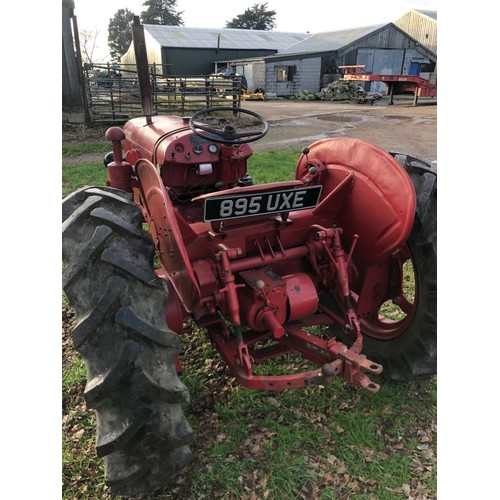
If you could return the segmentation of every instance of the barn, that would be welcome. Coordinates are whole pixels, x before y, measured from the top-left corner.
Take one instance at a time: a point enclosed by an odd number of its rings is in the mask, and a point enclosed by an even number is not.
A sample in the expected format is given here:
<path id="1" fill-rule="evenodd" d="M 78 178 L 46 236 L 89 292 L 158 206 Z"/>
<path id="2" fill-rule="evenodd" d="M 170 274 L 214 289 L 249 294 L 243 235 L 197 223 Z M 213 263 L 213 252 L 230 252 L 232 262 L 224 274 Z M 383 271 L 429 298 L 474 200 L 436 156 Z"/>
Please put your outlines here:
<path id="1" fill-rule="evenodd" d="M 416 10 L 411 10 L 400 18 L 388 23 L 314 34 L 221 28 L 193 28 L 177 26 L 143 25 L 148 61 L 156 73 L 165 76 L 203 76 L 226 70 L 244 75 L 251 90 L 263 88 L 269 96 L 291 97 L 304 90 L 314 93 L 343 76 L 341 66 L 354 65 L 364 65 L 363 71 L 369 75 L 417 75 L 437 86 L 437 12 Z M 68 112 L 81 107 L 80 89 L 72 47 L 71 20 L 74 5 L 73 0 L 63 0 L 63 72 L 68 72 L 64 81 L 73 83 L 72 87 L 66 85 L 63 90 L 63 105 Z M 132 44 L 120 62 L 122 70 L 136 72 L 135 52 Z M 385 84 L 381 81 L 360 82 L 366 90 L 385 92 Z"/>
<path id="2" fill-rule="evenodd" d="M 349 65 L 364 65 L 364 73 L 386 75 L 417 75 L 434 73 L 438 56 L 394 24 L 384 24 L 316 34 L 273 55 L 265 57 L 266 79 L 265 90 L 281 96 L 292 96 L 302 90 L 317 92 L 328 84 L 342 76 L 342 71 L 339 67 Z M 366 90 L 380 90 L 381 82 L 366 83 Z"/>
<path id="3" fill-rule="evenodd" d="M 436 55 L 437 53 L 437 12 L 432 11 L 412 9 L 398 19 L 394 21 L 394 24 Z"/>
<path id="4" fill-rule="evenodd" d="M 383 75 L 417 75 L 436 83 L 437 54 L 437 13 L 432 11 L 411 10 L 394 22 L 315 34 L 233 29 L 188 28 L 176 26 L 144 25 L 144 30 L 149 64 L 161 69 L 161 75 L 206 75 L 226 69 L 245 75 L 250 89 L 264 88 L 267 93 L 285 97 L 292 96 L 303 89 L 314 93 L 342 76 L 341 65 L 365 65 L 364 72 Z M 128 51 L 121 59 L 121 67 L 135 69 L 135 56 L 132 44 Z M 385 87 L 382 82 L 363 83 L 365 90 L 384 91 Z"/>
<path id="5" fill-rule="evenodd" d="M 262 57 L 274 54 L 311 36 L 311 34 L 301 33 L 278 32 L 258 30 L 195 28 L 144 24 L 144 33 L 149 65 L 155 64 L 161 71 L 162 75 L 206 75 L 218 71 L 222 61 L 253 57 L 257 56 Z M 135 68 L 135 55 L 132 43 L 130 49 L 121 57 L 120 64 L 123 68 Z"/>
<path id="6" fill-rule="evenodd" d="M 436 85 L 437 81 L 437 11 L 410 10 L 405 15 L 391 23 L 314 34 L 295 44 L 279 51 L 275 54 L 259 58 L 234 59 L 227 61 L 228 66 L 236 72 L 246 76 L 250 86 L 263 87 L 268 94 L 274 93 L 279 96 L 292 96 L 301 89 L 316 92 L 330 83 L 342 77 L 342 70 L 338 67 L 349 65 L 365 65 L 364 72 L 371 74 L 394 75 L 418 75 Z M 365 90 L 385 92 L 385 84 L 381 82 L 364 83 Z"/>

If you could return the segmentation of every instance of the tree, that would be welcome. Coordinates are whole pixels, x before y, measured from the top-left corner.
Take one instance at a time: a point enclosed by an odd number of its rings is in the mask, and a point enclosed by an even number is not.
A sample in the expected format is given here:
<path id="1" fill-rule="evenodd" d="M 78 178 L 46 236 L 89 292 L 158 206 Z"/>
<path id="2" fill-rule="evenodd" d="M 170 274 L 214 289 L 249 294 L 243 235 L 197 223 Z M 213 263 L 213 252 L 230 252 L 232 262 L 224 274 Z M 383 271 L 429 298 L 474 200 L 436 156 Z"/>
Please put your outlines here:
<path id="1" fill-rule="evenodd" d="M 111 57 L 115 61 L 119 61 L 121 56 L 125 54 L 131 45 L 132 39 L 132 30 L 131 25 L 133 21 L 134 13 L 125 8 L 126 9 L 119 9 L 110 20 L 108 26 L 108 45 Z"/>
<path id="2" fill-rule="evenodd" d="M 146 0 L 143 4 L 143 6 L 148 8 L 140 14 L 141 20 L 143 24 L 165 25 L 176 26 L 180 26 L 184 25 L 184 21 L 182 19 L 183 12 L 176 11 L 177 4 L 177 0 Z"/>
<path id="3" fill-rule="evenodd" d="M 91 64 L 97 62 L 103 62 L 94 60 L 94 52 L 97 47 L 97 39 L 99 34 L 99 30 L 83 30 L 79 32 L 80 50 L 83 63 Z"/>
<path id="4" fill-rule="evenodd" d="M 226 22 L 226 28 L 233 28 L 255 30 L 267 30 L 269 31 L 276 27 L 275 19 L 276 11 L 267 10 L 268 3 L 261 4 L 255 4 L 250 8 L 246 9 L 244 13 L 239 15 L 231 20 Z"/>

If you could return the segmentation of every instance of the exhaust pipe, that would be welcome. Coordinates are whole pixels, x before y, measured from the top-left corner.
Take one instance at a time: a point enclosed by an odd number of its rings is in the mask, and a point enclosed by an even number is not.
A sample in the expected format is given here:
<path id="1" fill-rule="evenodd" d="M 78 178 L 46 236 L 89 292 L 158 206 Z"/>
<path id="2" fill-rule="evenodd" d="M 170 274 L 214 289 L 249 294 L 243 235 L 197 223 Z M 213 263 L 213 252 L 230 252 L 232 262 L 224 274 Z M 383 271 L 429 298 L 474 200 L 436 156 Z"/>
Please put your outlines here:
<path id="1" fill-rule="evenodd" d="M 153 96 L 148 64 L 146 46 L 143 26 L 140 22 L 139 16 L 134 16 L 132 28 L 132 36 L 134 47 L 139 88 L 142 110 L 148 125 L 152 124 L 153 108 Z"/>

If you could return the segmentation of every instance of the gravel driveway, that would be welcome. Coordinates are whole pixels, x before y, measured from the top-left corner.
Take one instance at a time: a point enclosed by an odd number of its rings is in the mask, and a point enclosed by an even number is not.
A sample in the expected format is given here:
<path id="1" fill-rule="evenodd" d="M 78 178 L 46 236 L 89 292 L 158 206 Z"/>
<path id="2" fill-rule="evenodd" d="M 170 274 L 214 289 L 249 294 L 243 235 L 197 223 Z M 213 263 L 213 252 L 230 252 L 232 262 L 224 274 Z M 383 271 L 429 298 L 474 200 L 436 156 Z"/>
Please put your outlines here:
<path id="1" fill-rule="evenodd" d="M 317 140 L 332 137 L 348 136 L 362 139 L 373 143 L 388 151 L 395 151 L 409 154 L 430 163 L 433 167 L 437 167 L 437 101 L 430 101 L 414 106 L 412 99 L 401 98 L 395 100 L 395 105 L 388 105 L 386 98 L 373 105 L 347 104 L 317 101 L 248 101 L 242 106 L 258 113 L 270 121 L 270 130 L 267 136 L 251 145 L 255 152 L 294 150 L 299 150 Z"/>
<path id="2" fill-rule="evenodd" d="M 413 106 L 413 98 L 400 97 L 395 99 L 395 105 L 387 105 L 388 97 L 373 105 L 361 104 L 349 104 L 321 101 L 270 100 L 266 101 L 247 101 L 241 106 L 260 114 L 270 122 L 270 130 L 264 138 L 250 144 L 254 152 L 280 151 L 299 151 L 313 142 L 324 138 L 345 136 L 359 138 L 373 143 L 388 151 L 402 152 L 424 160 L 437 169 L 437 105 L 436 100 Z M 77 158 L 63 158 L 63 165 L 70 165 L 90 161 L 102 161 L 103 154 L 85 154 Z M 89 130 L 93 140 L 103 140 L 105 129 L 101 130 Z M 63 142 L 71 142 L 76 139 L 63 128 Z"/>

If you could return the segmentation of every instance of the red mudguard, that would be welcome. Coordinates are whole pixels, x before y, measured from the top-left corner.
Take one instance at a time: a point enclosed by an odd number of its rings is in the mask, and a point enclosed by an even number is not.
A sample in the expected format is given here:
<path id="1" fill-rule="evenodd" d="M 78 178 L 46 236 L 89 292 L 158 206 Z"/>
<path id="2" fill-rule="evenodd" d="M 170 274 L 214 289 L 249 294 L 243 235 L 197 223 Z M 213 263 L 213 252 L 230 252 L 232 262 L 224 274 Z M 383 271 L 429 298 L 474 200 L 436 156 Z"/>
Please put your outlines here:
<path id="1" fill-rule="evenodd" d="M 308 162 L 312 160 L 322 162 L 326 168 L 323 179 L 322 198 L 326 197 L 346 176 L 354 171 L 354 182 L 352 190 L 338 216 L 338 224 L 343 230 L 343 240 L 348 249 L 355 233 L 359 236 L 354 255 L 367 265 L 376 264 L 382 262 L 397 249 L 408 240 L 413 225 L 416 205 L 416 196 L 413 184 L 407 173 L 391 155 L 373 144 L 354 138 L 333 138 L 317 141 L 310 146 L 307 155 L 302 154 L 297 164 L 296 178 L 301 178 Z"/>
<path id="2" fill-rule="evenodd" d="M 150 218 L 148 222 L 151 227 L 151 233 L 156 237 L 158 242 L 157 246 L 160 259 L 174 288 L 187 312 L 191 312 L 198 304 L 200 300 L 200 291 L 184 244 L 182 235 L 178 225 L 176 213 L 161 179 L 152 163 L 145 159 L 139 159 L 134 167 L 141 187 L 141 195 Z"/>

